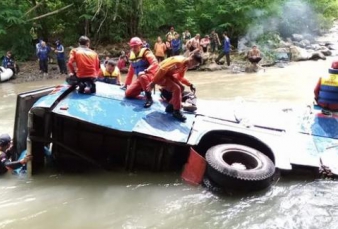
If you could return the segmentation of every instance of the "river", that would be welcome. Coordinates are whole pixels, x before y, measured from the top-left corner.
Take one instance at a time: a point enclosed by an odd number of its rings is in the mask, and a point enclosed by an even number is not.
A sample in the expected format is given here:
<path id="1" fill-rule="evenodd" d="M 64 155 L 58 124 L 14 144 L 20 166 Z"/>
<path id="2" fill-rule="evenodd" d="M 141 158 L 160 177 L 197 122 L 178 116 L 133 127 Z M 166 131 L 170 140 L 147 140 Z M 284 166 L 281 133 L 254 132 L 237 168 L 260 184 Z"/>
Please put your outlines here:
<path id="1" fill-rule="evenodd" d="M 178 173 L 122 173 L 97 171 L 85 174 L 58 174 L 47 172 L 33 177 L 6 175 L 0 178 L 0 228 L 64 229 L 85 228 L 163 229 L 172 228 L 217 229 L 248 228 L 252 229 L 291 228 L 313 229 L 318 228 L 338 229 L 338 183 L 333 181 L 319 180 L 307 175 L 283 176 L 269 189 L 256 193 L 237 195 L 218 195 L 208 192 L 202 187 L 193 187 L 182 182 Z M 196 85 L 198 97 L 206 99 L 224 99 L 241 97 L 245 100 L 270 101 L 304 104 L 311 104 L 313 97 L 313 88 L 319 76 L 327 74 L 332 58 L 326 61 L 315 61 L 293 63 L 283 68 L 272 68 L 252 74 L 230 74 L 225 71 L 211 72 L 189 72 L 187 77 Z M 0 114 L 2 123 L 0 133 L 12 133 L 14 117 L 16 94 L 25 91 L 61 83 L 60 79 L 20 84 L 4 83 L 0 84 Z"/>

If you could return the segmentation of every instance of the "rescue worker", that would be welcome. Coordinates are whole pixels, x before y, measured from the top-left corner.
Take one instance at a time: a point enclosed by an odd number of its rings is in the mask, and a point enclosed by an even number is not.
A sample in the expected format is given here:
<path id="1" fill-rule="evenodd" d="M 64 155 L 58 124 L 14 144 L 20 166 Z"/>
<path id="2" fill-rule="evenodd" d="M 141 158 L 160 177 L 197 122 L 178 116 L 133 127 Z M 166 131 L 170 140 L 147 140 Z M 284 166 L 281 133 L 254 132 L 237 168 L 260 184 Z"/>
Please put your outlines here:
<path id="1" fill-rule="evenodd" d="M 4 68 L 8 68 L 12 70 L 14 75 L 16 72 L 16 64 L 13 58 L 12 59 L 12 55 L 11 51 L 8 51 L 6 54 L 6 56 L 4 56 L 2 61 L 2 65 Z"/>
<path id="2" fill-rule="evenodd" d="M 96 88 L 95 81 L 99 72 L 100 68 L 100 64 L 98 56 L 96 52 L 90 49 L 90 39 L 84 35 L 79 38 L 79 47 L 71 50 L 68 63 L 68 67 L 70 72 L 69 77 L 69 82 L 74 80 L 73 84 L 77 84 L 79 86 L 78 93 L 96 93 Z M 76 72 L 74 67 L 74 63 L 76 64 L 77 72 Z"/>
<path id="3" fill-rule="evenodd" d="M 129 43 L 131 50 L 129 58 L 130 64 L 127 76 L 126 75 L 125 86 L 126 90 L 125 94 L 126 98 L 135 98 L 143 91 L 145 92 L 146 100 L 144 107 L 146 108 L 150 107 L 153 103 L 151 92 L 147 90 L 147 86 L 151 81 L 154 75 L 158 68 L 158 61 L 154 55 L 149 49 L 142 47 L 143 43 L 139 37 L 132 37 Z M 134 74 L 138 77 L 132 82 Z"/>
<path id="4" fill-rule="evenodd" d="M 120 85 L 121 81 L 121 74 L 119 69 L 116 65 L 114 61 L 115 60 L 110 59 L 108 60 L 107 60 L 105 65 L 101 67 L 100 71 L 98 75 L 98 81 L 104 82 L 109 84 L 113 84 Z"/>
<path id="5" fill-rule="evenodd" d="M 188 80 L 184 78 L 184 76 L 187 70 L 193 68 L 202 63 L 202 59 L 198 51 L 194 51 L 196 52 L 191 53 L 189 57 L 177 56 L 172 57 L 167 59 L 160 63 L 159 69 L 156 73 L 152 81 L 148 86 L 148 90 L 151 90 L 157 83 L 161 86 L 166 90 L 172 93 L 172 97 L 167 106 L 165 112 L 172 113 L 173 117 L 183 122 L 187 119 L 181 112 L 181 108 L 182 94 L 184 87 L 180 84 L 182 83 L 190 87 L 191 92 L 195 92 L 196 88 Z"/>
<path id="6" fill-rule="evenodd" d="M 54 43 L 56 44 L 56 49 L 53 51 L 56 53 L 57 57 L 57 62 L 59 67 L 60 73 L 61 74 L 67 74 L 67 69 L 65 59 L 64 51 L 64 47 L 61 43 L 60 40 L 58 40 Z"/>
<path id="7" fill-rule="evenodd" d="M 11 161 L 12 153 L 13 146 L 12 143 L 11 137 L 7 134 L 3 134 L 1 135 L 0 136 L 0 174 L 4 174 L 5 173 L 9 170 L 14 170 L 20 168 L 26 164 L 26 163 L 32 159 L 32 156 L 28 155 L 26 157 L 19 161 Z"/>
<path id="8" fill-rule="evenodd" d="M 320 77 L 314 91 L 315 96 L 315 100 L 319 106 L 323 108 L 325 112 L 325 110 L 333 111 L 337 112 L 338 111 L 338 61 L 333 61 L 330 71 L 331 71 L 331 73 L 324 77 Z"/>

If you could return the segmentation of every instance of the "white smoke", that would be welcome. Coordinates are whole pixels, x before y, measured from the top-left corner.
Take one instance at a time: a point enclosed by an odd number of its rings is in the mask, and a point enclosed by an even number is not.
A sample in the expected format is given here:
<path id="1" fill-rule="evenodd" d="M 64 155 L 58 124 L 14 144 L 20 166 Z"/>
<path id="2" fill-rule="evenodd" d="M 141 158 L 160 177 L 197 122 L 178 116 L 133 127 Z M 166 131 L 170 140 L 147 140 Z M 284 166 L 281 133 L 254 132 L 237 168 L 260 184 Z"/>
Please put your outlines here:
<path id="1" fill-rule="evenodd" d="M 310 4 L 304 1 L 300 0 L 289 0 L 281 5 L 277 5 L 271 1 L 271 7 L 267 7 L 270 9 L 274 9 L 275 12 L 280 12 L 280 14 L 274 13 L 273 12 L 271 17 L 271 11 L 259 9 L 254 9 L 248 12 L 247 16 L 252 19 L 252 23 L 248 27 L 246 34 L 238 40 L 238 48 L 239 52 L 247 51 L 248 47 L 251 47 L 251 45 L 256 43 L 263 35 L 270 33 L 274 33 L 279 34 L 284 38 L 289 37 L 294 33 L 301 34 L 305 34 L 308 36 L 318 29 L 318 24 L 317 15 L 314 10 Z M 261 46 L 269 46 L 269 44 L 258 44 Z"/>

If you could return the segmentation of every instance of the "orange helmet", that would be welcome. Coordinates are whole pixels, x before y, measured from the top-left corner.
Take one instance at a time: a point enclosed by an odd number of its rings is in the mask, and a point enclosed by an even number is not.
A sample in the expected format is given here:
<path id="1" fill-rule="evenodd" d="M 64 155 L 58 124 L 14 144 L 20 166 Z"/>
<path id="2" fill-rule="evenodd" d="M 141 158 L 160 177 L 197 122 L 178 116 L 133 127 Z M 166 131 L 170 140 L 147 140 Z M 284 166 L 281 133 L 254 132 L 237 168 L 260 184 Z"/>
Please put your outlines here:
<path id="1" fill-rule="evenodd" d="M 138 37 L 135 37 L 131 38 L 131 39 L 129 43 L 129 45 L 130 47 L 142 45 L 143 44 L 141 39 Z"/>
<path id="2" fill-rule="evenodd" d="M 333 69 L 338 69 L 338 61 L 333 61 L 331 67 Z"/>

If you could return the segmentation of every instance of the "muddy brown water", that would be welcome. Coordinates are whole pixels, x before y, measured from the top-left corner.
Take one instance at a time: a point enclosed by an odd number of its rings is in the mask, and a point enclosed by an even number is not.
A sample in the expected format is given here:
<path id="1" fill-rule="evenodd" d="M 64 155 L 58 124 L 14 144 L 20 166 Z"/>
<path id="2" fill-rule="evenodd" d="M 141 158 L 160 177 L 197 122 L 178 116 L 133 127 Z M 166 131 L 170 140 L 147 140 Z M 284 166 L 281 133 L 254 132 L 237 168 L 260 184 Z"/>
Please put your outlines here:
<path id="1" fill-rule="evenodd" d="M 85 174 L 58 174 L 50 171 L 33 177 L 8 175 L 0 177 L 0 228 L 39 228 L 43 229 L 76 228 L 154 228 L 164 229 L 171 228 L 211 228 L 250 228 L 254 229 L 271 228 L 338 228 L 338 182 L 319 180 L 309 176 L 283 176 L 269 189 L 257 193 L 236 195 L 218 195 L 208 192 L 202 187 L 189 186 L 181 181 L 180 174 L 172 173 L 139 173 L 135 174 L 97 171 Z M 326 61 L 293 63 L 283 68 L 272 68 L 253 74 L 230 74 L 226 71 L 210 72 L 189 72 L 187 77 L 196 85 L 198 97 L 206 99 L 231 99 L 240 97 L 245 100 L 268 101 L 308 104 L 312 102 L 314 85 L 320 75 L 325 75 L 332 59 Z M 0 133 L 12 133 L 16 93 L 57 84 L 62 80 L 48 80 L 21 84 L 0 83 L 0 114 L 1 120 Z"/>

